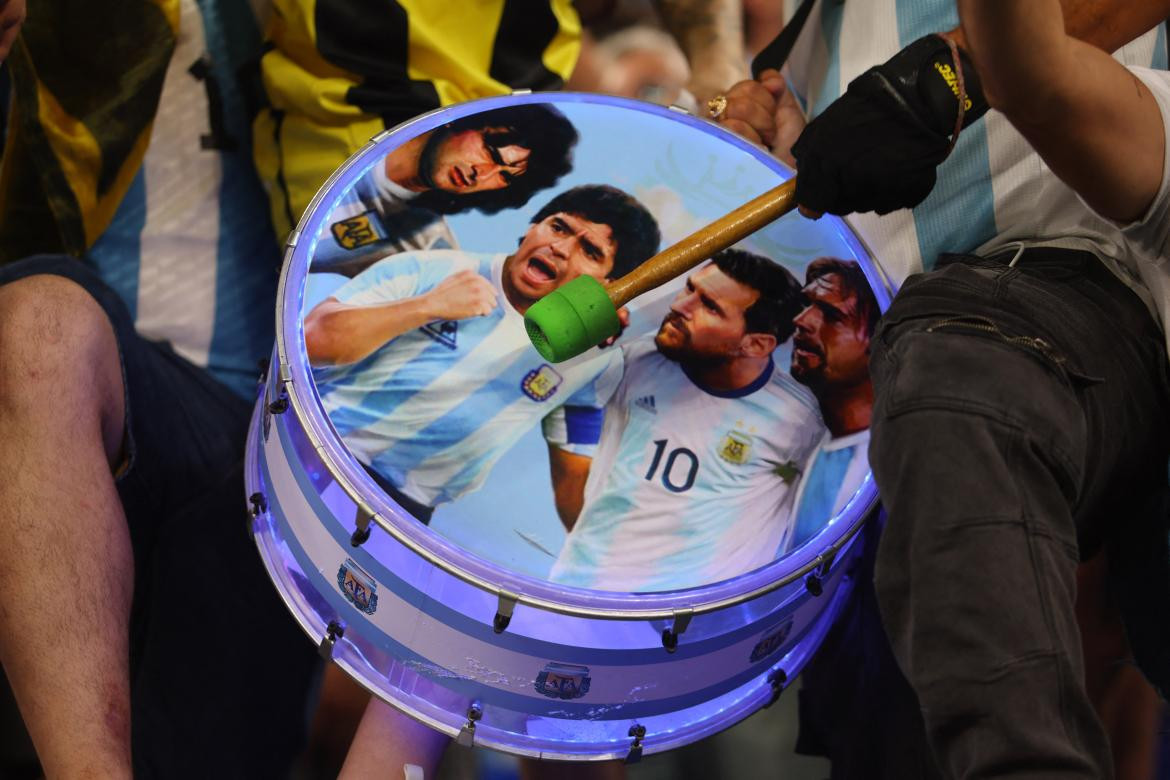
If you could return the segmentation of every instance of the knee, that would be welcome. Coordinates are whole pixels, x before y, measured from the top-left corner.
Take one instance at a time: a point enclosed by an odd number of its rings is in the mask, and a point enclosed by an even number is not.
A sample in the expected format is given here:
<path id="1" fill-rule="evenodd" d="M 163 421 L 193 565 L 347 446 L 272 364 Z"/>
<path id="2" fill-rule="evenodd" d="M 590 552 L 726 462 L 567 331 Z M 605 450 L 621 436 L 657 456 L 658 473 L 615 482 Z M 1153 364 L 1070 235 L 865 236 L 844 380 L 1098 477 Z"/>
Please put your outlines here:
<path id="1" fill-rule="evenodd" d="M 39 275 L 24 278 L 0 287 L 0 397 L 10 401 L 19 397 L 60 401 L 73 395 L 101 401 L 120 388 L 121 381 L 117 342 L 109 320 L 101 306 L 80 286 L 71 280 L 51 275 Z"/>

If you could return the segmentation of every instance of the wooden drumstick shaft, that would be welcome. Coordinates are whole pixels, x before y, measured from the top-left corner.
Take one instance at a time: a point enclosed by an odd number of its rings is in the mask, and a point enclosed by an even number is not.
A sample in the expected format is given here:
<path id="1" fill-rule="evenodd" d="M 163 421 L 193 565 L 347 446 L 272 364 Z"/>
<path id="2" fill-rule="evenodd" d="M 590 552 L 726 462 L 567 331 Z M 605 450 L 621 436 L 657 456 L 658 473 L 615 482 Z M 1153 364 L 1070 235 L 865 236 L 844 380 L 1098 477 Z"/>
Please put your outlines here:
<path id="1" fill-rule="evenodd" d="M 762 194 L 695 232 L 644 262 L 634 270 L 606 286 L 606 292 L 616 308 L 620 308 L 634 298 L 669 281 L 784 215 L 796 206 L 795 193 L 796 178 L 792 177 L 782 184 Z"/>

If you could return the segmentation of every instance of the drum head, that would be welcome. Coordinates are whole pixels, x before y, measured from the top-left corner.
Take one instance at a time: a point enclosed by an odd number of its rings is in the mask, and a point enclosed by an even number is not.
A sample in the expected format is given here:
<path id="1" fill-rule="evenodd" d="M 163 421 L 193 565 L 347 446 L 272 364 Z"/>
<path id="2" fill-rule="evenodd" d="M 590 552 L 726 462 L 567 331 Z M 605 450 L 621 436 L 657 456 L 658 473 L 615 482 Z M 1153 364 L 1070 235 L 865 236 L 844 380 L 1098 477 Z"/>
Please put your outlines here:
<path id="1" fill-rule="evenodd" d="M 362 470 L 399 505 L 461 548 L 510 571 L 564 585 L 611 591 L 652 592 L 704 586 L 755 570 L 800 548 L 846 506 L 867 476 L 864 444 L 871 394 L 853 388 L 865 384 L 869 332 L 885 297 L 855 236 L 837 219 L 810 221 L 792 214 L 741 243 L 717 265 L 699 268 L 632 301 L 628 325 L 616 343 L 560 365 L 543 360 L 527 341 L 520 319 L 530 303 L 581 273 L 611 279 L 789 176 L 778 164 L 706 122 L 645 106 L 599 98 L 537 96 L 503 106 L 471 105 L 400 128 L 361 153 L 329 187 L 307 229 L 313 239 L 302 307 L 307 358 L 323 410 Z M 837 436 L 827 428 L 825 416 L 849 419 Z"/>
<path id="2" fill-rule="evenodd" d="M 522 316 L 533 303 L 580 275 L 610 281 L 793 174 L 769 154 L 703 119 L 635 101 L 572 93 L 484 99 L 429 114 L 375 138 L 328 181 L 291 238 L 282 280 L 276 354 L 249 442 L 249 486 L 261 553 L 294 614 L 344 668 L 379 695 L 436 728 L 513 752 L 559 758 L 609 758 L 681 745 L 730 725 L 773 697 L 816 647 L 847 591 L 849 547 L 876 495 L 865 458 L 872 393 L 867 372 L 869 338 L 889 296 L 863 246 L 843 220 L 788 215 L 712 259 L 628 303 L 620 337 L 559 364 L 543 359 L 527 339 Z"/>

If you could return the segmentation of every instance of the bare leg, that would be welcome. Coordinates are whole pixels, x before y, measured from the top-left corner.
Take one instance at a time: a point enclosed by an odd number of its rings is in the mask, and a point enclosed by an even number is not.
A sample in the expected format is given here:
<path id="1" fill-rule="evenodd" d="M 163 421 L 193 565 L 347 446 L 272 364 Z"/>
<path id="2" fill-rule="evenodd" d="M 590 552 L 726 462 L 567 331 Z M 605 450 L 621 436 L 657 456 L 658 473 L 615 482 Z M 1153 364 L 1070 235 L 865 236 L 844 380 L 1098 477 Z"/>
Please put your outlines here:
<path id="1" fill-rule="evenodd" d="M 0 287 L 0 470 L 0 657 L 48 778 L 115 778 L 131 776 L 127 626 L 133 586 L 133 560 L 128 531 L 110 470 L 121 450 L 124 413 L 122 376 L 113 329 L 99 305 L 77 285 L 60 277 L 34 276 Z"/>
<path id="2" fill-rule="evenodd" d="M 394 780 L 404 780 L 404 766 L 412 764 L 422 769 L 424 778 L 430 780 L 434 777 L 445 748 L 449 742 L 448 737 L 408 717 L 377 698 L 371 697 L 339 776 L 339 780 L 364 780 L 368 778 L 388 778 Z"/>

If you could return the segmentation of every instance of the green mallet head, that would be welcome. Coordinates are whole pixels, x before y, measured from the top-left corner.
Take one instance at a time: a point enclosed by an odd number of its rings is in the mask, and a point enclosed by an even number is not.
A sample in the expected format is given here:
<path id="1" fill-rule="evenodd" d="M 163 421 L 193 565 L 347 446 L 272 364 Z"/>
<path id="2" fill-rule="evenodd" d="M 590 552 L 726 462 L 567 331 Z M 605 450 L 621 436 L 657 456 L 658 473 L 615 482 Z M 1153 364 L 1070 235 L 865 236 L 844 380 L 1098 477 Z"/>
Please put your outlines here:
<path id="1" fill-rule="evenodd" d="M 528 336 L 539 353 L 546 359 L 555 363 L 562 362 L 583 353 L 606 339 L 619 333 L 621 328 L 616 309 L 601 283 L 589 276 L 580 276 L 531 305 L 525 315 L 525 324 Z"/>

